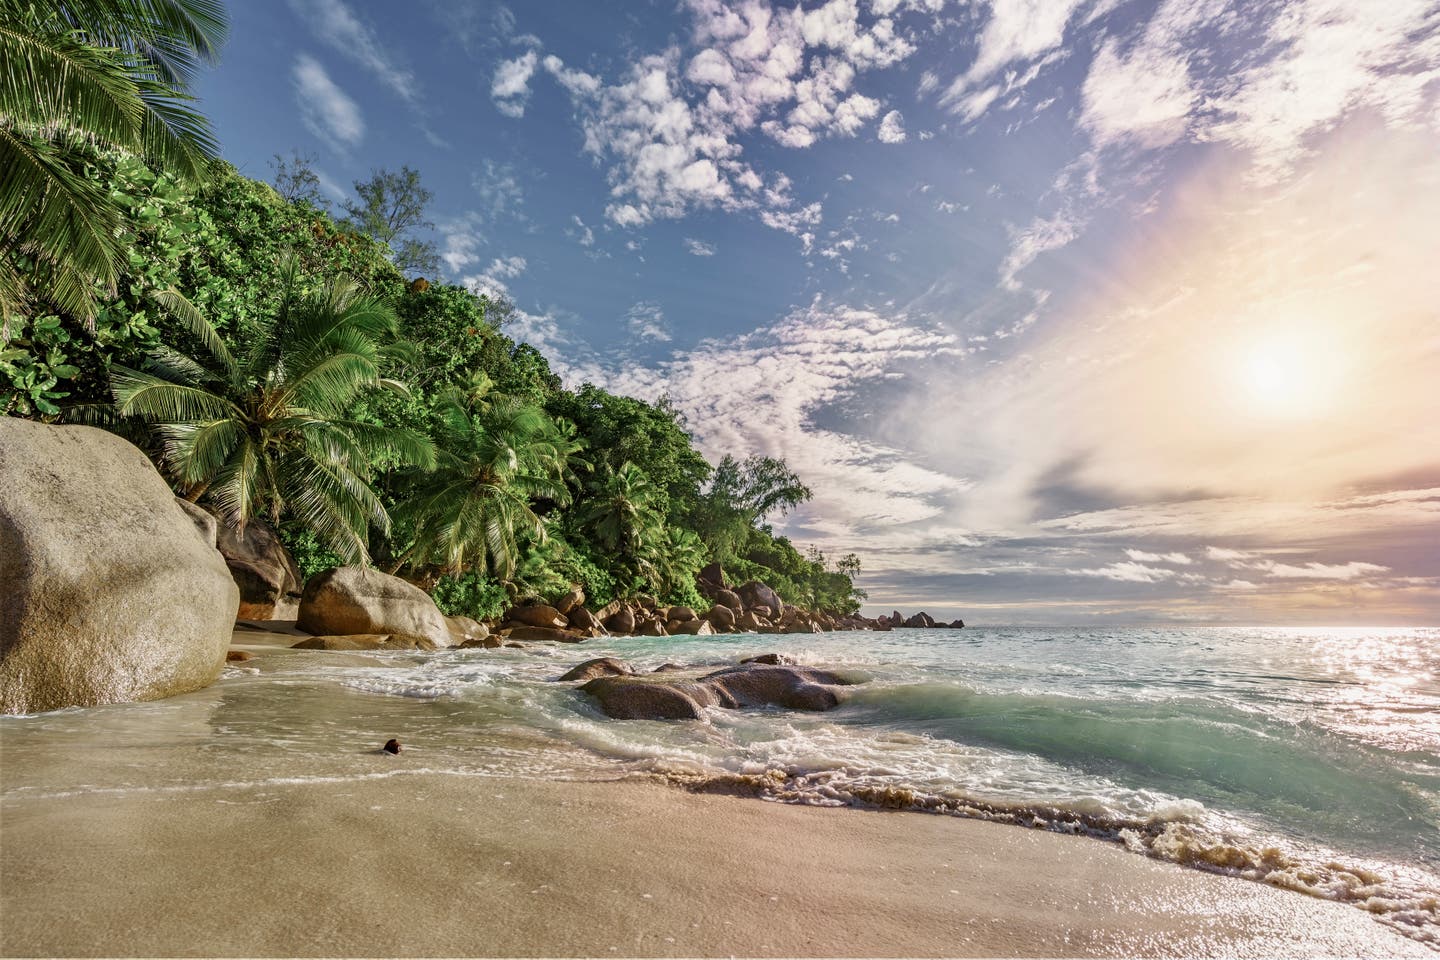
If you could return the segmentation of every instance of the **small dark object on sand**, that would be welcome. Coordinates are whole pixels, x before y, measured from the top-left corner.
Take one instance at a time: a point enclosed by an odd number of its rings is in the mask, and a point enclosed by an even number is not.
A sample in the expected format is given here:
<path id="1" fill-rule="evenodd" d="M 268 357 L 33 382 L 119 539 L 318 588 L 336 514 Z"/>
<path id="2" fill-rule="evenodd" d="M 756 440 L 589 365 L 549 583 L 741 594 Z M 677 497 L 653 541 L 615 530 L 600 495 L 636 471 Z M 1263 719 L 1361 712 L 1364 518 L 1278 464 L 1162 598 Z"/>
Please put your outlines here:
<path id="1" fill-rule="evenodd" d="M 392 754 L 399 754 L 401 747 L 399 741 L 392 738 L 385 743 L 383 748 L 384 752 Z"/>

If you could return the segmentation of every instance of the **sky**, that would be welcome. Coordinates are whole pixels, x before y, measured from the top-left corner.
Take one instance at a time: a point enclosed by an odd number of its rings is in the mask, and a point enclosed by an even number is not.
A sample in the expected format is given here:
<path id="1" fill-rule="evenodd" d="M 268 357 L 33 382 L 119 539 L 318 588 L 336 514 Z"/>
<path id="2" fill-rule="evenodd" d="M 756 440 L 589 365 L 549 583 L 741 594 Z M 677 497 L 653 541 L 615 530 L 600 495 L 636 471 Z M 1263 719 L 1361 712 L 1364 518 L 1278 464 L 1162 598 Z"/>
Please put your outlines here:
<path id="1" fill-rule="evenodd" d="M 335 201 L 377 168 L 415 167 L 435 196 L 431 212 L 446 280 L 511 298 L 519 310 L 505 331 L 540 348 L 565 381 L 675 403 L 706 457 L 781 456 L 815 490 L 813 500 L 775 525 L 799 546 L 860 555 L 869 613 L 921 610 L 978 623 L 1440 624 L 1440 3 L 1435 0 L 810 0 L 666 0 L 659 2 L 249 0 L 230 4 L 232 38 L 197 90 L 229 160 L 250 176 L 269 180 L 273 154 L 306 153 Z"/>

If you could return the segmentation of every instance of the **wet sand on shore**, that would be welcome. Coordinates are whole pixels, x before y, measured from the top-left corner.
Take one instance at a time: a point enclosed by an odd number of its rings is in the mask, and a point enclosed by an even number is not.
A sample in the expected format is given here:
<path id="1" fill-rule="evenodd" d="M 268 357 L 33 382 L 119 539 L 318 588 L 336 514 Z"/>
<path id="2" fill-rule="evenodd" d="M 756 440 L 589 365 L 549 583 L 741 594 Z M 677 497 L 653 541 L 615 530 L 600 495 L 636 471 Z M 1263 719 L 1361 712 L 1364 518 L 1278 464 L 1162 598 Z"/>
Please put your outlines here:
<path id="1" fill-rule="evenodd" d="M 0 945 L 5 955 L 531 956 L 1435 956 L 1352 907 L 1142 858 L 1111 843 L 926 814 L 789 806 L 634 782 L 555 782 L 414 772 L 403 753 L 376 778 L 95 794 L 9 796 L 0 810 Z"/>

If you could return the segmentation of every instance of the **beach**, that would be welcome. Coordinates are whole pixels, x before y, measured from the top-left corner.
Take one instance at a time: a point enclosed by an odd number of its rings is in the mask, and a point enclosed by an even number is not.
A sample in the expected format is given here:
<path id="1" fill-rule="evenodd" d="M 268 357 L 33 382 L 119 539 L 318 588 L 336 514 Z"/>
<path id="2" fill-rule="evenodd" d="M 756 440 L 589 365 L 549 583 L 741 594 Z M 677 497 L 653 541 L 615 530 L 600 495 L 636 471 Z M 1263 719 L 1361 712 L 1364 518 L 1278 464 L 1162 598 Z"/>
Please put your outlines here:
<path id="1" fill-rule="evenodd" d="M 295 635 L 236 630 L 234 651 L 250 654 L 209 687 L 165 700 L 58 711 L 0 721 L 0 948 L 6 956 L 520 956 L 1432 956 L 1428 874 L 1394 862 L 1372 876 L 1359 863 L 1265 852 L 1282 837 L 1205 833 L 1213 814 L 1174 812 L 1161 832 L 1128 831 L 1130 797 L 1146 797 L 1158 815 L 1177 806 L 1165 793 L 1110 788 L 1108 820 L 1087 796 L 1101 781 L 1065 778 L 1064 766 L 976 751 L 914 725 L 918 716 L 983 717 L 988 701 L 968 693 L 959 707 L 936 694 L 950 685 L 887 678 L 885 660 L 985 663 L 1016 660 L 1048 635 L 976 632 L 963 649 L 938 631 L 872 651 L 852 634 L 786 640 L 793 655 L 868 671 L 852 702 L 831 713 L 715 711 L 698 723 L 606 719 L 574 686 L 553 681 L 566 668 L 603 649 L 646 668 L 667 659 L 713 665 L 752 650 L 755 638 L 634 639 L 500 651 L 332 653 L 288 649 Z M 1003 704 L 1003 728 L 1023 732 L 1053 700 L 1032 694 Z M 915 705 L 877 726 L 873 706 L 900 697 Z M 1074 726 L 1087 715 L 1068 712 L 1046 721 L 1048 731 Z M 1050 803 L 1051 829 L 1026 828 L 1040 809 Z M 1103 729 L 1091 715 L 1085 732 L 1093 754 Z M 1189 849 L 1166 844 L 1174 831 L 1198 838 Z M 1158 722 L 1121 713 L 1118 728 Z M 1002 823 L 995 803 L 1016 797 Z M 380 748 L 392 736 L 402 743 L 396 756 Z"/>
<path id="2" fill-rule="evenodd" d="M 357 761 L 371 779 L 49 798 L 6 802 L 1 827 L 3 950 L 7 956 L 473 956 L 881 956 L 1262 956 L 1433 955 L 1427 948 L 1383 928 L 1352 907 L 1137 857 L 1116 845 L 1009 826 L 918 813 L 799 807 L 637 783 L 559 782 L 409 773 L 407 759 L 375 753 Z"/>

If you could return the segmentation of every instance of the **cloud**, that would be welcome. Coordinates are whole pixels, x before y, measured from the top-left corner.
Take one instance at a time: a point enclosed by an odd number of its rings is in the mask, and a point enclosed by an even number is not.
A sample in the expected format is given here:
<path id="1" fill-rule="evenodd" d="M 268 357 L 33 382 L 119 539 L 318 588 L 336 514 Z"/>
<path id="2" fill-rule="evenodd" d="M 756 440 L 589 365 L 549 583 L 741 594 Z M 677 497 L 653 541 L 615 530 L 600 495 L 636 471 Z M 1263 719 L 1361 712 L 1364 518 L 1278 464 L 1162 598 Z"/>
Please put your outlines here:
<path id="1" fill-rule="evenodd" d="M 658 341 L 662 342 L 671 340 L 671 334 L 665 320 L 661 307 L 653 301 L 642 301 L 634 304 L 626 314 L 626 322 L 632 336 L 642 341 Z"/>
<path id="2" fill-rule="evenodd" d="M 493 220 L 506 216 L 518 219 L 526 219 L 521 208 L 524 202 L 524 192 L 517 172 L 512 165 L 497 163 L 487 158 L 472 175 L 471 183 L 484 208 L 484 212 L 489 219 Z"/>
<path id="3" fill-rule="evenodd" d="M 906 132 L 903 125 L 903 116 L 899 110 L 892 110 L 884 116 L 877 134 L 879 140 L 884 143 L 895 144 L 904 142 L 907 138 Z"/>
<path id="4" fill-rule="evenodd" d="M 1135 562 L 1124 561 L 1101 567 L 1066 571 L 1074 575 L 1104 578 L 1122 582 L 1143 583 L 1155 583 L 1174 578 L 1177 572 L 1166 568 L 1152 567 Z"/>
<path id="5" fill-rule="evenodd" d="M 497 109 L 503 114 L 512 118 L 522 118 L 530 94 L 529 82 L 536 69 L 538 55 L 533 49 L 516 58 L 503 61 L 496 67 L 491 86 L 491 97 Z"/>
<path id="6" fill-rule="evenodd" d="M 1043 253 L 1063 247 L 1075 239 L 1079 232 L 1079 223 L 1068 213 L 1058 213 L 1048 218 L 1036 218 L 1026 228 L 1013 232 L 1010 249 L 1000 267 L 1001 287 L 1013 291 L 1022 289 L 1017 275 Z"/>
<path id="7" fill-rule="evenodd" d="M 567 230 L 567 235 L 574 237 L 582 247 L 592 247 L 595 241 L 593 229 L 585 224 L 578 215 L 572 215 L 572 223 L 575 230 Z"/>
<path id="8" fill-rule="evenodd" d="M 1264 571 L 1269 577 L 1293 579 L 1352 580 L 1387 572 L 1389 567 L 1366 562 L 1353 561 L 1343 564 L 1328 564 L 1313 562 L 1302 565 L 1281 564 L 1270 561 L 1260 561 L 1247 565 L 1251 568 Z"/>
<path id="9" fill-rule="evenodd" d="M 358 104 L 333 82 L 324 68 L 317 60 L 306 54 L 299 54 L 292 68 L 292 76 L 303 123 L 308 130 L 338 150 L 357 146 L 364 137 L 365 126 Z"/>
<path id="10" fill-rule="evenodd" d="M 714 256 L 717 252 L 716 247 L 712 244 L 693 238 L 685 238 L 683 242 L 686 249 L 689 253 L 695 256 L 706 257 Z"/>
<path id="11" fill-rule="evenodd" d="M 457 274 L 479 262 L 478 250 L 484 244 L 484 239 L 476 228 L 475 217 L 470 217 L 450 222 L 442 223 L 440 228 L 443 239 L 441 258 L 452 274 Z"/>
<path id="12" fill-rule="evenodd" d="M 509 279 L 519 276 L 526 269 L 527 263 L 526 259 L 520 255 L 494 259 L 487 271 L 491 276 Z"/>
<path id="13" fill-rule="evenodd" d="M 1126 549 L 1126 553 L 1130 560 L 1149 563 L 1167 563 L 1179 565 L 1189 565 L 1193 563 L 1192 559 L 1184 553 L 1176 552 L 1164 554 L 1151 553 L 1134 549 Z"/>
<path id="14" fill-rule="evenodd" d="M 412 71 L 397 64 L 392 57 L 389 46 L 383 44 L 373 30 L 363 23 L 343 0 L 290 0 L 291 9 L 308 22 L 316 36 L 336 51 L 363 67 L 405 101 L 413 105 L 421 101 L 420 86 Z"/>
<path id="15" fill-rule="evenodd" d="M 1188 65 L 1184 57 L 1150 45 L 1140 45 L 1127 57 L 1121 58 L 1115 41 L 1107 40 L 1095 57 L 1083 86 L 1081 124 L 1088 128 L 1097 144 L 1103 146 L 1129 138 L 1147 147 L 1163 146 L 1180 138 L 1186 131 L 1191 110 L 1198 98 L 1190 83 Z"/>

